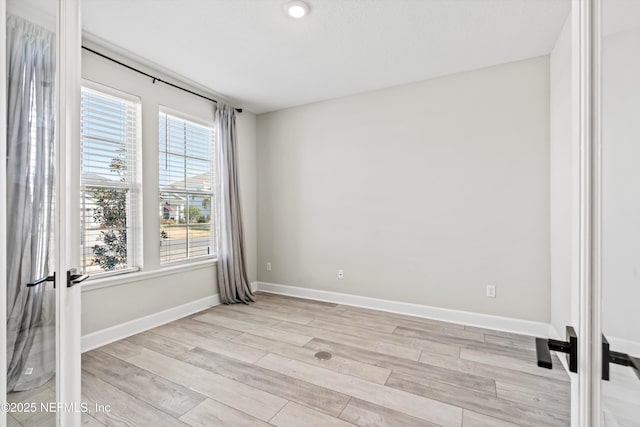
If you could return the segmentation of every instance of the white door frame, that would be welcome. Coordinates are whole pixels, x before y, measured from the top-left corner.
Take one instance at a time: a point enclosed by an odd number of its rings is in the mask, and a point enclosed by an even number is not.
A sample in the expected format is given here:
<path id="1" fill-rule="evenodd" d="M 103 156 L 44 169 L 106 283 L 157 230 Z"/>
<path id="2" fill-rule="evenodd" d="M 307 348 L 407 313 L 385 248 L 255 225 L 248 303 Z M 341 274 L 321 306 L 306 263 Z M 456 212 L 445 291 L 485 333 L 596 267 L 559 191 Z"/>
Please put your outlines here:
<path id="1" fill-rule="evenodd" d="M 592 191 L 593 201 L 591 210 L 592 214 L 592 271 L 591 302 L 591 345 L 592 359 L 589 373 L 591 381 L 590 388 L 591 397 L 590 402 L 591 417 L 592 425 L 599 426 L 604 424 L 601 394 L 602 388 L 602 279 L 601 271 L 602 261 L 602 79 L 602 45 L 602 0 L 592 0 L 591 33 L 592 42 L 591 47 L 592 56 L 591 71 L 592 104 L 591 108 L 592 156 Z"/>
<path id="2" fill-rule="evenodd" d="M 579 156 L 579 206 L 578 235 L 579 243 L 578 266 L 578 343 L 578 391 L 577 402 L 572 398 L 572 404 L 578 404 L 578 426 L 583 427 L 592 427 L 591 403 L 592 397 L 592 383 L 591 379 L 592 353 L 591 339 L 592 335 L 592 326 L 591 322 L 592 302 L 591 286 L 592 282 L 592 243 L 591 239 L 592 217 L 592 191 L 591 172 L 592 168 L 591 89 L 591 64 L 592 60 L 591 31 L 591 20 L 593 0 L 574 0 L 572 6 L 577 8 L 578 20 L 578 47 L 578 66 L 577 87 L 578 115 L 577 119 Z"/>
<path id="3" fill-rule="evenodd" d="M 600 146 L 600 60 L 601 0 L 573 0 L 572 7 L 577 8 L 578 23 L 578 50 L 578 79 L 576 99 L 578 104 L 577 127 L 579 146 L 579 240 L 578 283 L 579 291 L 578 320 L 579 336 L 578 369 L 578 391 L 577 402 L 572 398 L 572 405 L 577 404 L 578 419 L 576 424 L 582 427 L 596 427 L 601 425 L 602 415 L 600 403 L 601 350 L 600 279 Z"/>
<path id="4" fill-rule="evenodd" d="M 81 23 L 80 0 L 59 0 L 57 19 L 57 119 L 57 165 L 58 169 L 56 190 L 56 222 L 58 229 L 56 268 L 58 277 L 56 305 L 58 350 L 56 364 L 56 390 L 58 399 L 62 402 L 75 404 L 71 411 L 67 408 L 59 412 L 57 426 L 81 426 L 81 295 L 80 286 L 67 287 L 66 272 L 70 269 L 78 266 L 80 255 L 79 202 L 80 162 L 80 99 L 81 77 Z"/>
<path id="5" fill-rule="evenodd" d="M 56 165 L 58 171 L 56 183 L 56 213 L 55 224 L 60 238 L 56 239 L 56 267 L 57 283 L 56 302 L 56 336 L 59 348 L 56 357 L 56 393 L 58 401 L 73 404 L 76 409 L 81 408 L 81 354 L 80 345 L 81 329 L 80 286 L 66 288 L 66 272 L 79 261 L 79 245 L 67 244 L 75 241 L 79 242 L 78 211 L 79 201 L 79 163 L 80 131 L 79 125 L 81 65 L 81 25 L 80 0 L 58 0 L 58 12 L 56 20 L 57 62 L 57 101 L 56 134 L 57 138 Z M 0 0 L 0 102 L 6 106 L 6 0 Z M 0 294 L 0 318 L 6 320 L 6 239 L 0 239 L 0 280 L 3 285 Z M 64 408 L 57 412 L 57 426 L 81 426 L 81 412 Z M 6 201 L 6 162 L 0 160 L 0 201 Z M 0 153 L 6 153 L 6 114 L 0 114 Z M 0 203 L 0 230 L 5 236 L 6 228 L 6 203 Z M 6 374 L 0 377 L 0 402 L 6 402 Z M 6 349 L 6 325 L 0 329 L 0 349 Z M 6 351 L 0 351 L 0 366 L 6 367 Z M 6 426 L 6 413 L 0 410 L 0 426 Z"/>

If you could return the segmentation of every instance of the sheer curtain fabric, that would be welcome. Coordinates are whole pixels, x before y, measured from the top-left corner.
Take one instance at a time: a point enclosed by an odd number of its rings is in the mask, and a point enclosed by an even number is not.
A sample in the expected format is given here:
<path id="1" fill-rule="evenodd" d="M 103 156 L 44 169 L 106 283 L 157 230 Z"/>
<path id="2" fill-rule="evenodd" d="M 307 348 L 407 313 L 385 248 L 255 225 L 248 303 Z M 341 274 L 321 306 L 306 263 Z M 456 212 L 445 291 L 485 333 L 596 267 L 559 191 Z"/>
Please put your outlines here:
<path id="1" fill-rule="evenodd" d="M 7 167 L 7 300 L 7 391 L 29 390 L 45 383 L 53 376 L 55 367 L 55 312 L 53 288 L 50 283 L 28 288 L 26 283 L 51 274 L 50 246 L 52 242 L 52 223 L 54 172 L 55 102 L 55 41 L 53 33 L 15 16 L 9 16 L 7 22 L 7 94 L 8 98 Z M 25 367 L 31 368 L 29 375 L 25 375 Z"/>
<path id="2" fill-rule="evenodd" d="M 246 271 L 244 242 L 238 180 L 238 154 L 235 109 L 218 102 L 215 114 L 215 133 L 218 150 L 217 163 L 218 169 L 217 192 L 218 196 L 217 217 L 217 252 L 218 260 L 217 271 L 219 290 L 221 302 L 226 304 L 241 303 L 247 304 L 253 302 L 255 298 L 250 288 Z"/>

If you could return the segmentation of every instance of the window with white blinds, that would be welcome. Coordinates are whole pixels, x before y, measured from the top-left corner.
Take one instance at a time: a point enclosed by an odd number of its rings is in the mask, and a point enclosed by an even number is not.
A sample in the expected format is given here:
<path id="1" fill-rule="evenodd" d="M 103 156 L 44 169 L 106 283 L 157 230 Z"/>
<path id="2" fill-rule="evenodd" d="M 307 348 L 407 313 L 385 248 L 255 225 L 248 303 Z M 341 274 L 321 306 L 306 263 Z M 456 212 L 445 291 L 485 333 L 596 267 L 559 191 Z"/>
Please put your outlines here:
<path id="1" fill-rule="evenodd" d="M 139 266 L 141 258 L 139 254 L 140 237 L 138 212 L 141 189 L 139 160 L 140 133 L 139 129 L 140 101 L 132 97 L 101 87 L 97 89 L 93 87 L 82 87 L 81 98 L 81 245 L 82 269 L 91 274 L 132 269 Z"/>
<path id="2" fill-rule="evenodd" d="M 214 167 L 215 163 L 214 132 L 212 128 L 160 111 L 159 118 L 159 178 L 160 189 L 159 200 L 161 263 L 177 262 L 214 254 L 213 207 L 215 202 L 214 191 Z"/>

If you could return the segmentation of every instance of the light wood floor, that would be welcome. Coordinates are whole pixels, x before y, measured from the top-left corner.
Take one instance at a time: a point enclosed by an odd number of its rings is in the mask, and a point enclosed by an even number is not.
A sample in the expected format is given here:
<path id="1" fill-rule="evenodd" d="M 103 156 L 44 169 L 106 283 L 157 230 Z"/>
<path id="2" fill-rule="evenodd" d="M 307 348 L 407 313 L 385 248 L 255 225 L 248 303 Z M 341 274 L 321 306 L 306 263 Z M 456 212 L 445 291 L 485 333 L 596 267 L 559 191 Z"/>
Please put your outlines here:
<path id="1" fill-rule="evenodd" d="M 537 368 L 533 338 L 524 336 L 358 308 L 260 293 L 255 304 L 216 307 L 84 354 L 83 359 L 83 397 L 92 410 L 83 420 L 87 426 L 116 425 L 162 426 L 276 426 L 281 427 L 324 426 L 514 426 L 551 427 L 569 425 L 569 380 L 556 357 L 553 371 Z M 320 350 L 332 352 L 334 358 L 324 361 L 316 360 L 313 355 Z M 95 402 L 111 405 L 111 412 L 95 412 L 92 407 Z"/>

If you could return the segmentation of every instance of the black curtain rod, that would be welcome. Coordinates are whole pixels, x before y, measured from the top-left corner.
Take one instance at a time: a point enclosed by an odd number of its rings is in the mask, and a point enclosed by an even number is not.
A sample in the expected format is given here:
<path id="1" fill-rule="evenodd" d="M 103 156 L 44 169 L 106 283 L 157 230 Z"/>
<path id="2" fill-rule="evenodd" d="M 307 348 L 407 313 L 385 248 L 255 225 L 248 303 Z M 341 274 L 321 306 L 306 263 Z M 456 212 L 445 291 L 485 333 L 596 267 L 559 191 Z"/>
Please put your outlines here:
<path id="1" fill-rule="evenodd" d="M 218 102 L 217 100 L 210 98 L 177 85 L 169 82 L 138 69 L 124 63 L 92 49 L 82 45 L 82 49 L 86 50 L 92 53 L 115 63 L 133 71 L 148 77 L 152 79 L 154 84 L 157 81 L 191 94 L 210 101 L 217 104 Z M 234 108 L 238 113 L 242 113 L 243 110 L 240 108 Z"/>

